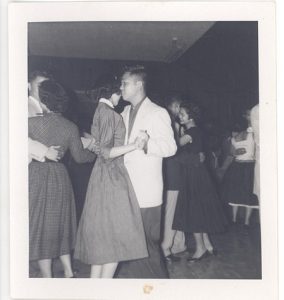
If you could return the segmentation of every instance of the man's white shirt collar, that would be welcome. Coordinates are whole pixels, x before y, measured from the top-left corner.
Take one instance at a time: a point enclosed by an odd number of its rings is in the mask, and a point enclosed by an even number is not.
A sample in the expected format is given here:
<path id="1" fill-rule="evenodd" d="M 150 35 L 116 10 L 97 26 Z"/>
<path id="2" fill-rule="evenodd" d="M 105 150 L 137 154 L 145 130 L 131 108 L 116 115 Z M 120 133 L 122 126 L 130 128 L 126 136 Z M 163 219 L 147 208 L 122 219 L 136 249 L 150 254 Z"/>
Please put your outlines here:
<path id="1" fill-rule="evenodd" d="M 40 101 L 35 98 L 31 96 L 28 97 L 29 99 L 33 104 L 34 105 L 37 107 L 38 113 L 43 113 L 43 111 Z"/>

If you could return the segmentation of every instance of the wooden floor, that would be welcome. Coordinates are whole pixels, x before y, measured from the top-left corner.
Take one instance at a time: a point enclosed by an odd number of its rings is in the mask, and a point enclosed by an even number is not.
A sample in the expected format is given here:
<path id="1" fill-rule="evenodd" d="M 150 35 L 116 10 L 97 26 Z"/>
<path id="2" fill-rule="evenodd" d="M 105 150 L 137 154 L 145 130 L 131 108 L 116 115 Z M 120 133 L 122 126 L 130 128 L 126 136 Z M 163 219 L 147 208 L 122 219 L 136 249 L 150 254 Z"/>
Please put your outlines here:
<path id="1" fill-rule="evenodd" d="M 168 264 L 170 278 L 177 279 L 261 279 L 261 246 L 260 229 L 259 224 L 255 223 L 248 229 L 240 224 L 230 226 L 226 233 L 211 236 L 212 241 L 218 252 L 216 256 L 209 256 L 200 261 L 188 264 L 186 258 L 191 254 L 187 252 L 179 254 L 181 261 Z M 74 268 L 77 272 L 77 277 L 86 279 L 89 275 L 90 267 L 81 263 L 78 261 L 74 261 Z M 56 260 L 53 267 L 54 271 L 54 277 L 63 277 L 63 272 L 60 263 Z M 30 277 L 40 277 L 36 264 L 32 262 L 30 269 Z M 194 248 L 194 242 L 189 239 L 189 245 Z"/>

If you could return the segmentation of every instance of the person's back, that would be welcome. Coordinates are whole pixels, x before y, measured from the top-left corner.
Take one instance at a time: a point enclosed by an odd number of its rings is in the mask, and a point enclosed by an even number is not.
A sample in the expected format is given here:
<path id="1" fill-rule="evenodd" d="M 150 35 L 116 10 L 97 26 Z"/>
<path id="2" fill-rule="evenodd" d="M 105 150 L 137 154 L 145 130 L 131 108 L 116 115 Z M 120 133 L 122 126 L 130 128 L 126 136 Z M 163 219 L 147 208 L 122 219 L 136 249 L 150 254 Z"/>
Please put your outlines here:
<path id="1" fill-rule="evenodd" d="M 61 146 L 61 150 L 65 153 L 69 149 L 74 159 L 78 162 L 82 162 L 89 161 L 88 157 L 91 155 L 88 151 L 84 150 L 80 140 L 79 133 L 77 126 L 70 121 L 66 119 L 59 114 L 53 113 L 49 113 L 45 115 L 37 117 L 29 118 L 29 137 L 34 139 L 48 146 L 55 145 Z"/>
<path id="2" fill-rule="evenodd" d="M 104 103 L 99 103 L 99 104 L 94 115 L 93 123 L 92 127 L 91 132 L 95 139 L 100 142 L 100 147 L 108 147 L 121 146 L 124 144 L 125 134 L 125 128 L 122 117 L 106 104 Z"/>

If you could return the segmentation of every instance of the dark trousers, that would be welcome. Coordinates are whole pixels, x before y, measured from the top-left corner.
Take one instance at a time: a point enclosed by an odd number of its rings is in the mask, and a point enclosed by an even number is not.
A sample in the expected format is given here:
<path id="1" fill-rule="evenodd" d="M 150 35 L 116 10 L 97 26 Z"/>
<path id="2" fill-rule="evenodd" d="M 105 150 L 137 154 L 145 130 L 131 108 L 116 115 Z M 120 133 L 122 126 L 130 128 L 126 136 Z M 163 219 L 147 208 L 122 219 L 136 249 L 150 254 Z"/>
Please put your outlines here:
<path id="1" fill-rule="evenodd" d="M 118 272 L 118 277 L 121 278 L 169 278 L 168 273 L 163 257 L 161 253 L 160 242 L 160 235 L 161 213 L 161 205 L 156 207 L 146 208 L 141 208 L 142 218 L 145 232 L 148 251 L 149 257 L 142 259 L 125 262 L 121 262 Z"/>

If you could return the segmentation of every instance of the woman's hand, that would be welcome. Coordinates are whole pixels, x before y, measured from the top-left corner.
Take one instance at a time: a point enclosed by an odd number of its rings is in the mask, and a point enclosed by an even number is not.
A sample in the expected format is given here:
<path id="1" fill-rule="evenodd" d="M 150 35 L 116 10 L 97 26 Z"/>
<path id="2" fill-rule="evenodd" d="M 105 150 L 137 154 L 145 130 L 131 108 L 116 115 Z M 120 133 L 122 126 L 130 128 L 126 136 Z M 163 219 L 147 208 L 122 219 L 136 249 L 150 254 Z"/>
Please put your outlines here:
<path id="1" fill-rule="evenodd" d="M 146 130 L 140 130 L 137 137 L 136 138 L 134 143 L 136 148 L 136 149 L 140 150 L 144 150 L 146 153 L 147 145 L 148 141 L 150 137 L 149 136 Z"/>
<path id="2" fill-rule="evenodd" d="M 140 139 L 145 141 L 145 143 L 147 143 L 150 137 L 147 132 L 146 130 L 140 130 L 138 134 L 137 138 L 141 138 Z"/>

